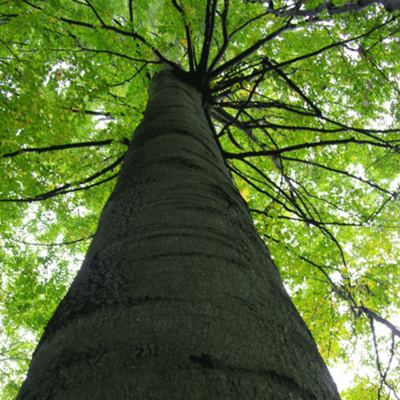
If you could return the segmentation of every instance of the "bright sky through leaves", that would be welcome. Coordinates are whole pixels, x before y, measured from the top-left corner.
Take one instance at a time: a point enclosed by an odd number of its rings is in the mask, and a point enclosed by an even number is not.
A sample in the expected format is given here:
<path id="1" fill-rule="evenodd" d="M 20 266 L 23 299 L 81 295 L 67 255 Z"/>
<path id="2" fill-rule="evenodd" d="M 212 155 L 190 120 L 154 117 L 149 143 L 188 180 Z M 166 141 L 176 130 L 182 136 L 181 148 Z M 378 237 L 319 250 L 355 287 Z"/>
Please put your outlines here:
<path id="1" fill-rule="evenodd" d="M 237 0 L 137 0 L 93 1 L 81 0 L 5 1 L 0 8 L 0 266 L 1 277 L 0 306 L 0 384 L 4 400 L 14 398 L 38 338 L 72 279 L 95 232 L 98 216 L 113 187 L 130 140 L 146 106 L 148 86 L 152 75 L 166 65 L 177 69 L 176 64 L 191 72 L 183 75 L 197 85 L 213 120 L 226 162 L 243 197 L 247 200 L 259 233 L 269 248 L 298 309 L 308 325 L 328 366 L 356 364 L 354 383 L 341 395 L 348 400 L 400 398 L 399 338 L 399 268 L 400 96 L 399 73 L 400 47 L 399 0 L 326 3 L 320 0 L 253 2 Z"/>

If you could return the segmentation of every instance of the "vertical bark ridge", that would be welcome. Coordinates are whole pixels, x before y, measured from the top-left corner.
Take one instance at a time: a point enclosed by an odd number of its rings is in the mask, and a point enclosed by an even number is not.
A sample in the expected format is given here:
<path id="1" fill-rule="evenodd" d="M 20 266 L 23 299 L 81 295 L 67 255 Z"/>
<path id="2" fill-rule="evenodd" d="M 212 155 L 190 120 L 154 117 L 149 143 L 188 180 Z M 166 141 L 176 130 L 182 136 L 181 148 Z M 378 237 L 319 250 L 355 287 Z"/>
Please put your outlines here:
<path id="1" fill-rule="evenodd" d="M 298 399 L 339 400 L 336 388 L 308 330 L 285 292 L 278 271 L 254 228 L 247 206 L 232 182 L 201 106 L 201 95 L 197 90 L 180 81 L 169 72 L 162 72 L 154 78 L 144 119 L 135 132 L 116 186 L 101 215 L 97 231 L 80 272 L 51 320 L 35 353 L 26 381 L 17 399 L 63 400 L 128 399 L 194 399 L 269 399 L 277 400 Z"/>

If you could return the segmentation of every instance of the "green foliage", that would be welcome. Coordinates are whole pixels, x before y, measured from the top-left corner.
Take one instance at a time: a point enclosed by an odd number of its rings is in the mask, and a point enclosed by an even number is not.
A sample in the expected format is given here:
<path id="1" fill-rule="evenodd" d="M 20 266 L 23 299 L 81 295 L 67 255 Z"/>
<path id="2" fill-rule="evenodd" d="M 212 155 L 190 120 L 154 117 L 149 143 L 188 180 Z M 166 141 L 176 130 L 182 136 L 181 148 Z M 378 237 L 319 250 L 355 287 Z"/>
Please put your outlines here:
<path id="1" fill-rule="evenodd" d="M 0 370 L 3 399 L 14 398 L 37 340 L 72 279 L 94 234 L 100 211 L 111 192 L 130 138 L 146 107 L 148 85 L 153 74 L 161 69 L 163 64 L 180 65 L 187 71 L 197 72 L 206 107 L 213 118 L 224 153 L 238 188 L 252 211 L 256 227 L 272 253 L 293 300 L 313 334 L 324 359 L 331 365 L 350 364 L 362 348 L 361 364 L 368 367 L 368 377 L 356 378 L 353 387 L 344 391 L 342 397 L 350 400 L 379 398 L 399 391 L 400 369 L 396 355 L 400 333 L 394 326 L 400 307 L 398 296 L 399 288 L 399 147 L 400 91 L 398 83 L 400 51 L 398 12 L 390 14 L 378 3 L 359 11 L 357 3 L 336 2 L 335 13 L 316 8 L 324 2 L 313 0 L 293 4 L 283 1 L 271 3 L 234 1 L 86 1 L 56 0 L 36 1 L 4 1 L 0 13 L 0 253 L 1 288 L 0 293 Z M 215 24 L 207 17 L 206 4 L 215 7 Z"/>

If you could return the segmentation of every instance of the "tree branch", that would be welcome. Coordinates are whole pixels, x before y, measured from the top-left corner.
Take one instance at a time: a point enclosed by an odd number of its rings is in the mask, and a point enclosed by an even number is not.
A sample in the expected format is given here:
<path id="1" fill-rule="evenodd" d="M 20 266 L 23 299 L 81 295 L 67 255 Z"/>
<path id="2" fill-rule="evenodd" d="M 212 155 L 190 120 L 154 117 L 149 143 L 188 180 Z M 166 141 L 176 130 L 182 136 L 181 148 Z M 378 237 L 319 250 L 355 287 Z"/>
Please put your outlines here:
<path id="1" fill-rule="evenodd" d="M 183 9 L 178 5 L 177 0 L 171 0 L 173 5 L 178 11 L 182 16 L 184 25 L 188 49 L 188 54 L 189 60 L 190 72 L 194 73 L 194 61 L 191 37 L 189 27 L 185 20 L 185 13 Z"/>
<path id="2" fill-rule="evenodd" d="M 224 8 L 223 12 L 220 16 L 224 42 L 223 43 L 217 54 L 211 63 L 209 69 L 208 67 L 207 73 L 209 73 L 213 71 L 216 65 L 223 56 L 228 47 L 229 43 L 229 38 L 227 30 L 227 26 L 226 22 L 228 14 L 229 6 L 229 0 L 224 0 Z"/>
<path id="3" fill-rule="evenodd" d="M 266 43 L 272 40 L 277 37 L 284 32 L 291 30 L 297 29 L 297 26 L 293 26 L 289 24 L 280 28 L 268 35 L 264 38 L 258 41 L 252 46 L 247 49 L 240 54 L 229 61 L 225 63 L 213 71 L 207 76 L 208 80 L 216 79 L 221 73 L 226 71 L 232 68 L 237 65 L 248 57 L 254 53 Z"/>
<path id="4" fill-rule="evenodd" d="M 80 242 L 89 240 L 93 238 L 95 234 L 91 234 L 87 237 L 71 241 L 59 243 L 34 243 L 23 241 L 16 241 L 15 239 L 11 239 L 18 243 L 21 243 L 25 245 L 38 246 L 50 247 L 59 246 L 63 246 L 72 245 Z"/>
<path id="5" fill-rule="evenodd" d="M 10 153 L 5 154 L 0 157 L 4 158 L 13 157 L 20 154 L 25 153 L 38 153 L 38 154 L 46 152 L 76 148 L 91 147 L 103 146 L 112 144 L 114 142 L 119 142 L 111 139 L 109 140 L 100 141 L 94 142 L 84 142 L 68 144 L 60 145 L 55 145 L 47 147 L 39 148 L 29 148 L 21 149 L 17 151 Z M 128 139 L 124 139 L 119 143 L 124 143 Z"/>
<path id="6" fill-rule="evenodd" d="M 389 144 L 385 144 L 377 143 L 372 141 L 364 140 L 358 140 L 353 137 L 346 139 L 332 140 L 316 142 L 308 142 L 301 144 L 275 150 L 259 151 L 248 152 L 238 153 L 223 152 L 223 155 L 228 159 L 242 159 L 246 157 L 271 156 L 276 156 L 284 153 L 298 150 L 306 148 L 312 148 L 320 146 L 341 145 L 350 143 L 363 144 L 367 144 L 378 147 L 384 148 L 388 148 L 393 149 L 397 151 L 399 150 L 397 146 L 393 146 Z"/>
<path id="7" fill-rule="evenodd" d="M 316 8 L 307 10 L 301 10 L 297 7 L 287 10 L 275 10 L 272 6 L 272 2 L 270 2 L 267 8 L 267 12 L 276 16 L 277 17 L 288 17 L 305 18 L 316 17 L 327 11 L 327 14 L 331 16 L 349 13 L 361 12 L 367 8 L 374 4 L 378 5 L 383 4 L 387 12 L 392 12 L 400 9 L 400 0 L 393 0 L 389 1 L 385 0 L 381 1 L 377 0 L 359 0 L 356 2 L 348 2 L 340 6 L 336 6 L 330 1 L 320 4 Z M 265 2 L 258 0 L 260 4 Z"/>
<path id="8" fill-rule="evenodd" d="M 198 69 L 200 76 L 204 76 L 207 70 L 210 51 L 212 41 L 215 27 L 215 17 L 217 4 L 217 0 L 207 0 L 206 10 L 205 25 L 205 31 L 203 45 L 199 64 Z"/>
<path id="9" fill-rule="evenodd" d="M 31 202 L 42 201 L 55 196 L 68 193 L 89 189 L 93 187 L 97 186 L 110 180 L 115 178 L 119 174 L 117 173 L 112 176 L 94 184 L 87 186 L 74 189 L 68 189 L 74 185 L 82 185 L 88 183 L 99 177 L 112 170 L 122 162 L 125 155 L 125 152 L 121 157 L 117 159 L 114 163 L 93 175 L 81 182 L 75 183 L 70 183 L 66 184 L 48 192 L 41 194 L 37 195 L 33 198 L 19 199 L 0 199 L 0 202 Z"/>

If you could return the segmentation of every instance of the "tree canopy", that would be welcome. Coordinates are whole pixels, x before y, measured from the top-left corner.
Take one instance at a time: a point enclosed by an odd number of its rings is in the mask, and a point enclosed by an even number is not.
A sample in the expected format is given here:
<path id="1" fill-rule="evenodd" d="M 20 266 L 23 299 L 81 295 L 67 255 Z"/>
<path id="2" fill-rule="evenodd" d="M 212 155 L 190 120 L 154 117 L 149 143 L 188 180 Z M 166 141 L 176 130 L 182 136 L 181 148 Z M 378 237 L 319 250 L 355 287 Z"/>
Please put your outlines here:
<path id="1" fill-rule="evenodd" d="M 399 217 L 400 69 L 400 3 L 396 0 L 381 1 L 369 0 L 324 2 L 317 0 L 293 1 L 187 0 L 92 0 L 5 0 L 0 7 L 0 184 L 0 257 L 1 285 L 0 362 L 2 398 L 15 398 L 35 344 L 76 272 L 96 228 L 99 213 L 112 190 L 132 134 L 141 119 L 146 106 L 148 85 L 153 74 L 167 65 L 202 92 L 203 101 L 215 125 L 215 134 L 234 180 L 252 212 L 256 228 L 270 250 L 294 302 L 312 332 L 327 365 L 356 365 L 354 383 L 341 395 L 348 400 L 400 398 L 399 324 Z"/>

